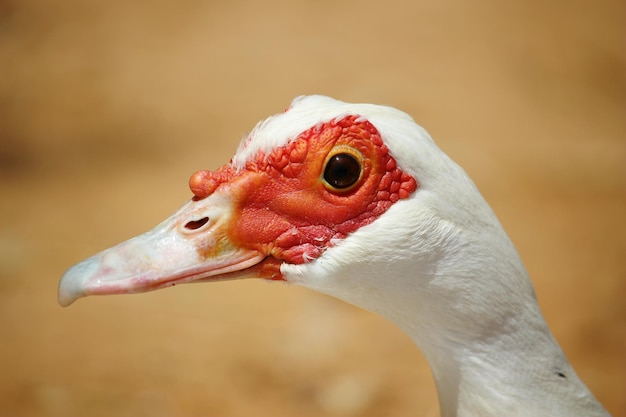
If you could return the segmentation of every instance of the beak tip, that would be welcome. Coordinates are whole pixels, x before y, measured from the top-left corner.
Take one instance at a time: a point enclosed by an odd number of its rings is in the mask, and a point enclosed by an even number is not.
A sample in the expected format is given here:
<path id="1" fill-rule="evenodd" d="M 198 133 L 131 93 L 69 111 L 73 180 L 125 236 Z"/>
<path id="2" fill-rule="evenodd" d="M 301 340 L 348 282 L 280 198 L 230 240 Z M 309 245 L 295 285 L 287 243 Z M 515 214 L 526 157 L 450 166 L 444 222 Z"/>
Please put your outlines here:
<path id="1" fill-rule="evenodd" d="M 93 257 L 78 263 L 67 270 L 63 275 L 59 284 L 57 300 L 61 306 L 66 307 L 70 305 L 79 298 L 86 296 L 86 288 L 89 278 L 93 276 L 98 267 L 99 262 Z"/>
<path id="2" fill-rule="evenodd" d="M 57 300 L 60 306 L 63 307 L 67 307 L 71 305 L 78 297 L 68 297 L 60 292 L 59 292 Z"/>

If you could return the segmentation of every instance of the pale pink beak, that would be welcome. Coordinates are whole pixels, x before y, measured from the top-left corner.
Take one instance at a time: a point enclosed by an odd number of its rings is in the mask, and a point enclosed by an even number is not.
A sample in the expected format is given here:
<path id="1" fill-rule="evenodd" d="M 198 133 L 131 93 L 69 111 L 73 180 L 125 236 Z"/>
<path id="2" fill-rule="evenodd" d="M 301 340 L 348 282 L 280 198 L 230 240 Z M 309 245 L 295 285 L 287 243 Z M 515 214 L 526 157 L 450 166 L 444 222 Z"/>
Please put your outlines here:
<path id="1" fill-rule="evenodd" d="M 63 306 L 69 305 L 79 298 L 89 295 L 116 294 L 144 292 L 178 284 L 205 280 L 249 277 L 260 277 L 258 269 L 250 268 L 261 263 L 267 257 L 262 251 L 242 247 L 233 243 L 228 234 L 233 217 L 232 202 L 225 193 L 217 192 L 202 200 L 192 199 L 170 217 L 150 231 L 97 254 L 71 267 L 63 276 L 59 286 L 58 301 Z"/>

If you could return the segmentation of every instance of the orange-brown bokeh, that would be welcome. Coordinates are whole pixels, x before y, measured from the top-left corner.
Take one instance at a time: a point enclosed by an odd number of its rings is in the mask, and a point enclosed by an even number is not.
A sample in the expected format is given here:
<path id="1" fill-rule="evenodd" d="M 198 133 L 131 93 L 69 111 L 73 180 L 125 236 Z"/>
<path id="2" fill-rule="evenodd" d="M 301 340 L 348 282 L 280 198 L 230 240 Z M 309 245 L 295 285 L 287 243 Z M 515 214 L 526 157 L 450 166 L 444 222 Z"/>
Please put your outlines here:
<path id="1" fill-rule="evenodd" d="M 409 113 L 430 132 L 441 147 L 467 170 L 493 207 L 518 248 L 533 279 L 545 317 L 580 376 L 614 416 L 626 415 L 626 216 L 626 51 L 623 38 L 624 2 L 501 2 L 492 0 L 436 2 L 406 0 L 322 2 L 287 1 L 229 2 L 116 0 L 107 2 L 10 0 L 0 3 L 0 415 L 15 416 L 320 416 L 437 416 L 436 392 L 426 363 L 407 337 L 383 319 L 330 298 L 299 288 L 251 280 L 182 286 L 149 294 L 84 299 L 64 310 L 56 304 L 56 285 L 65 268 L 89 255 L 151 228 L 191 197 L 186 179 L 198 169 L 216 169 L 231 158 L 241 137 L 260 119 L 284 109 L 296 95 L 318 93 L 345 100 L 390 104 Z"/>

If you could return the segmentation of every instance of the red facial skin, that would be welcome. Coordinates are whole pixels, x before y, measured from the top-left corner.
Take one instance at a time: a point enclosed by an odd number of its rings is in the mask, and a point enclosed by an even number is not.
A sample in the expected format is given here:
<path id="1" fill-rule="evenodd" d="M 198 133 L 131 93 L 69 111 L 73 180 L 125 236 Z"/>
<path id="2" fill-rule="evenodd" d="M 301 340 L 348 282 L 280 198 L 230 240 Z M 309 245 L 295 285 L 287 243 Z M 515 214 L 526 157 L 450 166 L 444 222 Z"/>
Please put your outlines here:
<path id="1" fill-rule="evenodd" d="M 225 191 L 233 201 L 233 224 L 228 233 L 232 244 L 266 253 L 269 260 L 257 266 L 271 279 L 281 279 L 276 273 L 281 263 L 302 264 L 318 257 L 337 240 L 375 220 L 398 200 L 406 198 L 419 187 L 413 176 L 398 168 L 375 127 L 358 116 L 349 116 L 313 127 L 304 132 L 284 147 L 275 149 L 268 155 L 260 152 L 238 172 L 229 163 L 215 171 L 198 171 L 190 178 L 190 187 L 197 201 L 203 199 L 219 189 Z M 335 189 L 324 181 L 325 162 L 336 153 L 349 153 L 357 158 L 361 165 L 361 175 L 358 181 L 346 190 Z"/>

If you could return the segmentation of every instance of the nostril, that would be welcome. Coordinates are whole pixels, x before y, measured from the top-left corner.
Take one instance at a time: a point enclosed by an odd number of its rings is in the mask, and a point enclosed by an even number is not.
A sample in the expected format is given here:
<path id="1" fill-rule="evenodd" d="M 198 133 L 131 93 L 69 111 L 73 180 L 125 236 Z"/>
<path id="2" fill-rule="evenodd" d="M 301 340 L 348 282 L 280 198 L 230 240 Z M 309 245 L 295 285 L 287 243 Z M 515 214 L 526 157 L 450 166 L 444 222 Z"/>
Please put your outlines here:
<path id="1" fill-rule="evenodd" d="M 200 228 L 204 225 L 209 221 L 209 217 L 203 217 L 202 219 L 196 220 L 189 221 L 189 222 L 185 224 L 185 228 L 191 230 L 196 230 Z"/>

